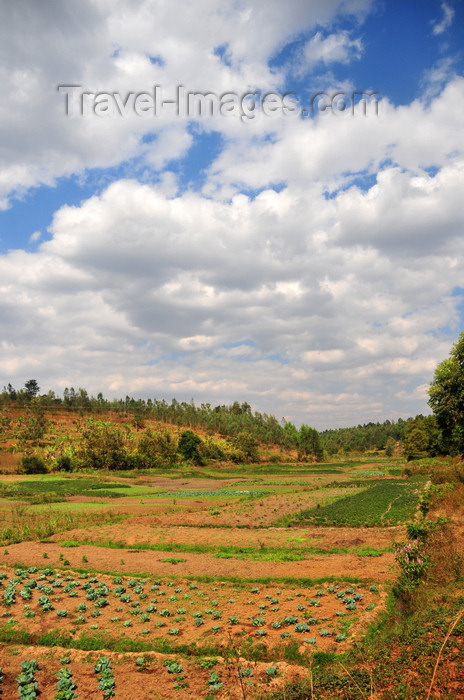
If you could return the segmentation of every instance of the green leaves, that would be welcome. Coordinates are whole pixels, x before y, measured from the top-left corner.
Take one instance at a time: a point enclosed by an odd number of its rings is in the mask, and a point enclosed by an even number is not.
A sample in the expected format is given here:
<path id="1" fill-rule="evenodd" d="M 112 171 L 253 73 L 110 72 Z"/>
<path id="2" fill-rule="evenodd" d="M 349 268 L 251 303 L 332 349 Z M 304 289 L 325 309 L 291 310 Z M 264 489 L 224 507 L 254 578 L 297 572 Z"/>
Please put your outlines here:
<path id="1" fill-rule="evenodd" d="M 20 700 L 35 700 L 38 694 L 38 684 L 35 680 L 35 671 L 38 670 L 38 663 L 34 660 L 30 660 L 28 661 L 23 661 L 20 666 L 21 670 L 20 674 L 16 679 L 18 686 L 18 695 Z"/>
<path id="2" fill-rule="evenodd" d="M 110 660 L 106 657 L 102 655 L 98 660 L 94 668 L 95 672 L 99 674 L 100 680 L 98 685 L 99 689 L 103 691 L 103 697 L 108 698 L 115 695 L 115 682 Z"/>
<path id="3" fill-rule="evenodd" d="M 72 674 L 71 670 L 67 668 L 61 668 L 58 672 L 58 680 L 57 687 L 58 693 L 54 696 L 53 700 L 72 700 L 78 697 L 76 693 L 74 693 L 76 686 L 75 682 L 73 681 Z"/>
<path id="4" fill-rule="evenodd" d="M 450 353 L 450 357 L 446 359 L 437 366 L 434 377 L 429 389 L 429 404 L 436 417 L 438 425 L 442 433 L 445 446 L 449 454 L 464 453 L 464 332 L 462 332 L 458 340 L 453 346 Z"/>

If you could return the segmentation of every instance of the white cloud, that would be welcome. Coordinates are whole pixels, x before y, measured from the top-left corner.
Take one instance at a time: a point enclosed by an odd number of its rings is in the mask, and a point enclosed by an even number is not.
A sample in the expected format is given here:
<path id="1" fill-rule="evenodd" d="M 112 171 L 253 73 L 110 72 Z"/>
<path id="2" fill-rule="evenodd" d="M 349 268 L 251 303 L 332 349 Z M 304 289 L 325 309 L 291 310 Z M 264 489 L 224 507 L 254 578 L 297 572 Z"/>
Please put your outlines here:
<path id="1" fill-rule="evenodd" d="M 403 174 L 406 194 L 401 208 L 388 204 L 394 178 L 384 176 L 366 195 L 353 188 L 328 201 L 319 192 L 305 198 L 298 188 L 264 193 L 253 200 L 241 195 L 226 204 L 191 193 L 167 199 L 161 188 L 120 180 L 78 207 L 63 207 L 54 218 L 51 240 L 41 244 L 37 253 L 14 252 L 0 258 L 2 326 L 10 345 L 0 350 L 0 367 L 11 373 L 11 353 L 21 358 L 14 375 L 29 375 L 35 367 L 41 369 L 41 384 L 68 385 L 72 366 L 76 385 L 83 384 L 91 391 L 130 391 L 219 403 L 244 397 L 263 409 L 322 426 L 343 422 L 349 413 L 344 395 L 357 396 L 357 411 L 368 420 L 379 403 L 389 415 L 424 406 L 416 395 L 410 402 L 397 399 L 401 392 L 413 391 L 430 375 L 443 347 L 429 332 L 456 323 L 456 299 L 449 294 L 461 281 L 461 268 L 451 263 L 463 255 L 462 236 L 450 235 L 440 244 L 438 231 L 434 245 L 421 217 L 410 217 L 408 198 L 416 176 Z M 450 181 L 459 189 L 460 169 L 451 170 L 447 176 L 436 177 L 432 191 L 420 188 L 432 202 L 429 219 L 435 211 L 447 211 L 448 220 L 463 228 L 464 219 L 459 201 L 450 197 Z M 326 240 L 313 236 L 320 226 L 327 234 Z M 28 350 L 31 332 L 34 336 L 34 354 Z M 390 246 L 391 232 L 400 240 Z M 422 259 L 408 240 L 415 240 Z"/>
<path id="2" fill-rule="evenodd" d="M 183 191 L 171 160 L 180 159 L 199 136 L 187 119 L 164 114 L 155 123 L 132 115 L 125 118 L 65 117 L 63 96 L 56 91 L 57 83 L 79 84 L 95 91 L 119 91 L 121 95 L 159 83 L 168 96 L 180 82 L 195 90 L 281 89 L 289 66 L 271 67 L 270 62 L 287 42 L 319 29 L 305 47 L 305 67 L 352 60 L 362 53 L 361 40 L 336 25 L 341 14 L 352 13 L 360 20 L 371 5 L 367 0 L 296 0 L 255 3 L 238 0 L 165 3 L 160 0 L 143 0 L 130 7 L 121 0 L 88 0 L 78 3 L 29 3 L 1 5 L 0 27 L 9 27 L 0 46 L 0 72 L 5 98 L 0 106 L 1 157 L 0 194 L 5 207 L 10 196 L 72 172 L 85 178 L 89 168 L 102 168 L 100 190 L 77 206 L 61 206 L 56 212 L 46 242 L 36 230 L 29 242 L 38 244 L 35 253 L 15 250 L 0 256 L 0 372 L 13 384 L 35 375 L 43 387 L 85 386 L 89 391 L 225 403 L 248 399 L 257 409 L 322 428 L 426 411 L 424 390 L 437 362 L 448 354 L 450 333 L 459 332 L 459 299 L 453 292 L 462 286 L 463 234 L 464 141 L 461 118 L 464 108 L 464 80 L 443 64 L 439 78 L 427 81 L 441 86 L 409 104 L 396 106 L 384 98 L 380 115 L 324 114 L 312 119 L 258 117 L 246 124 L 238 119 L 205 120 L 201 128 L 220 130 L 224 147 L 206 172 L 203 192 Z M 125 163 L 131 176 L 108 184 L 106 168 Z M 155 170 L 162 171 L 156 185 L 152 185 Z M 252 197 L 240 190 L 261 192 Z"/>
<path id="3" fill-rule="evenodd" d="M 452 23 L 455 14 L 455 10 L 448 3 L 444 2 L 440 5 L 443 12 L 443 17 L 441 22 L 434 22 L 432 32 L 435 35 L 440 35 L 450 27 Z"/>
<path id="4" fill-rule="evenodd" d="M 464 153 L 464 137 L 460 115 L 464 110 L 464 78 L 455 76 L 432 101 L 425 103 L 417 99 L 409 105 L 396 107 L 390 104 L 387 99 L 382 99 L 379 117 L 372 106 L 366 116 L 355 112 L 354 116 L 348 111 L 342 116 L 329 110 L 315 119 L 296 119 L 290 116 L 274 125 L 274 139 L 258 134 L 251 127 L 239 138 L 233 138 L 211 166 L 209 182 L 205 193 L 212 194 L 225 186 L 260 188 L 283 182 L 298 186 L 307 191 L 309 182 L 312 188 L 322 186 L 332 192 L 350 183 L 354 176 L 375 173 L 387 162 L 409 171 L 422 172 L 424 168 L 444 166 Z"/>
<path id="5" fill-rule="evenodd" d="M 304 0 L 288 0 L 283 13 L 280 0 L 251 4 L 243 0 L 182 2 L 166 3 L 159 0 L 142 0 L 129 8 L 123 0 L 84 0 L 80 2 L 38 4 L 33 0 L 25 0 L 20 3 L 3 3 L 0 9 L 0 78 L 2 86 L 2 102 L 0 106 L 0 158 L 2 162 L 0 181 L 0 207 L 6 207 L 12 194 L 39 184 L 51 185 L 57 177 L 82 172 L 87 168 L 111 167 L 134 158 L 145 158 L 149 167 L 162 168 L 170 159 L 182 156 L 191 144 L 188 119 L 173 118 L 172 109 L 166 108 L 155 117 L 138 117 L 133 110 L 125 117 L 81 116 L 65 116 L 66 91 L 57 91 L 58 85 L 77 85 L 76 94 L 83 91 L 118 93 L 124 101 L 128 93 L 150 92 L 159 84 L 165 99 L 173 99 L 179 84 L 191 91 L 234 92 L 240 95 L 251 89 L 276 90 L 283 86 L 284 73 L 268 66 L 268 61 L 290 38 L 318 24 L 328 26 L 339 13 L 352 13 L 362 16 L 369 8 L 370 0 L 319 0 L 309 3 Z M 231 119 L 218 118 L 214 124 L 219 131 L 237 127 Z M 143 136 L 150 133 L 156 136 L 155 146 L 144 145 Z M 222 60 L 219 50 L 222 46 L 227 58 Z"/>
<path id="6" fill-rule="evenodd" d="M 308 70 L 319 62 L 326 64 L 335 62 L 342 63 L 346 63 L 354 58 L 359 58 L 362 52 L 362 43 L 360 39 L 351 39 L 347 31 L 342 31 L 336 34 L 331 34 L 324 37 L 321 32 L 317 32 L 306 44 L 303 49 L 300 70 L 304 69 Z"/>

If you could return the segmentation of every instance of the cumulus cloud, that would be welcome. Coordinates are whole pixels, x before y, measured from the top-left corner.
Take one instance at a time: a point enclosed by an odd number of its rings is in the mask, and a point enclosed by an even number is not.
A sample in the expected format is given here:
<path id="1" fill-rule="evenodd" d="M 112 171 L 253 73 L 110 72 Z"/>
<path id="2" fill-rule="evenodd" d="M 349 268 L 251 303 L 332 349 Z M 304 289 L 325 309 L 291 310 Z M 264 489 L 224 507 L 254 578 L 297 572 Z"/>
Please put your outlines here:
<path id="1" fill-rule="evenodd" d="M 142 0 L 129 8 L 123 0 L 85 0 L 81 2 L 57 3 L 49 0 L 39 5 L 32 0 L 19 3 L 3 3 L 0 9 L 0 25 L 3 29 L 0 47 L 0 78 L 2 86 L 2 103 L 0 107 L 0 207 L 7 208 L 10 197 L 36 185 L 50 185 L 60 176 L 83 172 L 87 168 L 111 167 L 135 158 L 144 158 L 151 167 L 162 169 L 171 159 L 183 156 L 190 148 L 189 119 L 173 118 L 173 110 L 167 107 L 152 118 L 139 117 L 133 109 L 125 116 L 95 116 L 93 99 L 80 96 L 82 92 L 119 94 L 123 102 L 130 93 L 151 92 L 156 84 L 161 88 L 165 100 L 173 99 L 179 84 L 191 91 L 243 94 L 249 90 L 279 90 L 283 85 L 285 73 L 269 66 L 269 60 L 291 38 L 317 24 L 328 25 L 341 12 L 360 16 L 367 11 L 371 0 L 319 0 L 309 3 L 304 0 L 288 0 L 283 13 L 280 0 L 251 4 L 243 0 L 236 0 L 164 3 L 157 0 Z M 75 85 L 76 109 L 74 116 L 66 116 L 66 90 L 57 87 Z M 231 121 L 221 118 L 215 121 L 216 130 L 231 129 Z M 143 141 L 146 134 L 154 134 L 155 144 L 150 148 Z"/>
<path id="2" fill-rule="evenodd" d="M 199 142 L 192 120 L 165 111 L 154 124 L 132 112 L 125 117 L 65 116 L 64 97 L 55 86 L 76 84 L 92 91 L 125 95 L 158 84 L 169 99 L 178 84 L 210 91 L 282 90 L 288 77 L 289 63 L 273 61 L 290 41 L 303 46 L 305 70 L 355 60 L 364 48 L 352 31 L 337 29 L 336 19 L 351 12 L 360 22 L 370 7 L 368 0 L 288 0 L 283 13 L 281 0 L 253 3 L 237 0 L 168 3 L 144 0 L 130 7 L 121 0 L 85 0 L 79 3 L 25 2 L 1 5 L 0 26 L 11 27 L 0 47 L 0 70 L 6 98 L 0 107 L 1 196 L 6 207 L 14 195 L 72 172 L 85 178 L 90 168 L 101 168 L 101 187 L 76 206 L 60 205 L 48 230 L 49 240 L 36 229 L 30 239 L 38 248 L 33 252 L 17 249 L 0 256 L 0 370 L 8 383 L 37 375 L 41 385 L 60 390 L 71 385 L 111 395 L 130 394 L 222 403 L 246 399 L 257 409 L 322 428 L 425 411 L 425 388 L 437 362 L 448 354 L 451 334 L 459 330 L 459 300 L 455 290 L 462 287 L 464 150 L 461 116 L 464 109 L 464 79 L 448 72 L 435 92 L 398 107 L 384 97 L 379 113 L 326 112 L 307 119 L 294 116 L 276 119 L 260 114 L 250 121 L 210 117 L 200 128 L 221 132 L 221 146 L 213 162 L 205 166 L 202 190 L 182 188 L 173 164 Z M 109 175 L 105 169 L 123 163 L 129 176 Z"/>
<path id="3" fill-rule="evenodd" d="M 0 366 L 8 372 L 12 347 L 22 360 L 16 372 L 31 370 L 31 358 L 49 372 L 49 381 L 56 386 L 69 383 L 69 366 L 73 366 L 77 384 L 84 383 L 92 390 L 123 390 L 221 402 L 245 396 L 272 413 L 277 405 L 287 418 L 304 419 L 323 428 L 328 404 L 333 422 L 347 417 L 346 393 L 363 398 L 361 412 L 366 417 L 381 404 L 383 412 L 399 410 L 398 392 L 412 390 L 431 372 L 442 345 L 431 337 L 429 330 L 456 323 L 456 299 L 449 295 L 462 277 L 455 259 L 462 258 L 462 238 L 456 234 L 464 222 L 460 201 L 449 194 L 448 180 L 459 190 L 463 170 L 454 169 L 428 187 L 410 175 L 385 174 L 365 195 L 353 187 L 328 200 L 319 191 L 306 198 L 299 190 L 267 191 L 253 199 L 239 194 L 229 202 L 218 202 L 190 192 L 168 199 L 161 188 L 131 180 L 117 182 L 77 207 L 63 207 L 54 217 L 51 240 L 42 243 L 36 253 L 14 251 L 0 259 L 1 292 L 4 302 L 2 324 L 10 340 L 0 353 Z M 415 217 L 406 209 L 414 204 L 414 188 L 433 196 L 432 210 L 447 211 L 454 228 L 443 240 L 432 241 L 424 217 Z M 406 178 L 404 204 L 395 208 L 390 204 L 396 177 Z M 34 326 L 34 352 L 26 350 Z M 390 244 L 394 235 L 401 243 Z"/>
<path id="4" fill-rule="evenodd" d="M 336 34 L 331 34 L 324 37 L 321 32 L 317 32 L 305 45 L 302 52 L 302 59 L 301 70 L 310 68 L 319 62 L 326 64 L 335 62 L 342 63 L 346 63 L 354 58 L 359 58 L 362 51 L 362 43 L 360 39 L 351 39 L 347 31 L 342 31 Z"/>
<path id="5" fill-rule="evenodd" d="M 227 184 L 258 189 L 271 184 L 286 182 L 306 189 L 308 182 L 315 186 L 319 183 L 332 191 L 352 181 L 353 176 L 378 172 L 386 162 L 408 171 L 420 172 L 423 168 L 440 167 L 464 154 L 464 139 L 459 116 L 464 108 L 464 78 L 456 75 L 431 102 L 416 100 L 409 105 L 396 107 L 385 98 L 381 100 L 377 114 L 375 102 L 368 105 L 366 116 L 360 111 L 339 113 L 331 109 L 313 119 L 296 119 L 289 117 L 276 124 L 273 140 L 255 133 L 251 127 L 240 139 L 232 138 L 211 166 L 207 194 L 214 193 L 213 182 L 220 189 Z"/>

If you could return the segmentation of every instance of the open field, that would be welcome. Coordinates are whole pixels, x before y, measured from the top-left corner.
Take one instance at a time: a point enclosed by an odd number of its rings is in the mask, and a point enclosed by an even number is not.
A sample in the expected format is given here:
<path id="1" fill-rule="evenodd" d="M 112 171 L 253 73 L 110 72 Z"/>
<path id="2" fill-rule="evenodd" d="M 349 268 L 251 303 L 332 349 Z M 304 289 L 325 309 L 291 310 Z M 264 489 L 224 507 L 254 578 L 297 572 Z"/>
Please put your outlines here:
<path id="1" fill-rule="evenodd" d="M 35 660 L 39 668 L 26 671 L 34 676 L 44 700 L 62 697 L 92 698 L 111 697 L 112 684 L 116 698 L 252 698 L 272 693 L 292 679 L 306 678 L 309 668 L 326 658 L 339 658 L 361 638 L 385 607 L 388 590 L 398 574 L 394 554 L 394 543 L 405 539 L 405 522 L 413 518 L 426 478 L 399 479 L 397 460 L 373 463 L 354 463 L 298 467 L 292 476 L 281 465 L 244 467 L 239 472 L 197 470 L 195 474 L 113 473 L 102 478 L 89 474 L 2 477 L 0 481 L 0 648 L 4 697 L 15 697 L 21 662 Z M 58 672 L 75 685 L 74 695 L 57 695 Z M 110 663 L 108 689 L 99 688 L 100 670 Z"/>

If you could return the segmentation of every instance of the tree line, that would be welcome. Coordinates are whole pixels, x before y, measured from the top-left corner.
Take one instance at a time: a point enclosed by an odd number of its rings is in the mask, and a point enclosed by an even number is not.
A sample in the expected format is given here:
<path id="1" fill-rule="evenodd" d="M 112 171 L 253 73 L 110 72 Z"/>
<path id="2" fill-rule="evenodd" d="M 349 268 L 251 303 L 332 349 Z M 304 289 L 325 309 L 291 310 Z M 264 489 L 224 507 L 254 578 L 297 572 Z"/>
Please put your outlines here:
<path id="1" fill-rule="evenodd" d="M 304 424 L 298 429 L 290 422 L 283 420 L 279 422 L 275 416 L 253 411 L 247 402 L 213 406 L 209 404 L 196 405 L 194 401 L 185 402 L 150 399 L 137 399 L 127 396 L 123 399 L 106 400 L 100 392 L 95 398 L 84 389 L 65 388 L 62 398 L 51 391 L 41 394 L 37 380 L 28 380 L 22 388 L 17 390 L 9 383 L 0 395 L 0 407 L 18 409 L 24 412 L 17 434 L 23 436 L 27 433 L 35 440 L 44 426 L 44 412 L 63 411 L 73 412 L 79 416 L 93 416 L 89 431 L 82 435 L 82 441 L 90 440 L 90 434 L 105 433 L 109 452 L 111 444 L 122 444 L 122 436 L 117 437 L 110 422 L 98 419 L 109 414 L 114 414 L 129 418 L 131 424 L 136 430 L 144 427 L 144 421 L 155 421 L 182 428 L 187 428 L 190 435 L 196 430 L 212 435 L 219 435 L 229 442 L 229 448 L 222 450 L 205 438 L 194 456 L 198 463 L 206 459 L 228 459 L 234 461 L 259 461 L 258 445 L 276 445 L 283 450 L 295 450 L 299 460 L 319 461 L 324 457 L 317 430 Z M 158 447 L 160 452 L 163 440 L 157 435 Z M 120 459 L 113 450 L 114 464 Z M 103 438 L 100 434 L 97 439 L 102 442 Z"/>
<path id="2" fill-rule="evenodd" d="M 387 450 L 397 442 L 403 440 L 406 424 L 414 419 L 392 421 L 388 420 L 383 423 L 369 423 L 352 427 L 327 430 L 319 433 L 316 429 L 304 424 L 298 428 L 292 423 L 284 419 L 278 420 L 274 415 L 253 411 L 249 403 L 236 401 L 229 405 L 218 405 L 213 407 L 210 403 L 180 402 L 173 398 L 170 403 L 163 399 L 137 399 L 129 397 L 108 400 L 100 393 L 94 398 L 84 389 L 65 388 L 62 397 L 56 395 L 54 391 L 41 394 L 36 380 L 29 380 L 22 389 L 16 390 L 9 384 L 0 395 L 0 405 L 6 406 L 11 405 L 21 408 L 29 406 L 31 399 L 46 410 L 60 409 L 81 414 L 101 414 L 110 412 L 131 416 L 136 420 L 150 419 L 172 425 L 219 434 L 227 438 L 232 438 L 243 432 L 249 433 L 254 439 L 263 444 L 280 446 L 284 450 L 297 450 L 300 457 L 313 457 L 320 460 L 325 452 L 329 456 L 342 452 L 363 452 L 367 450 Z"/>
<path id="3" fill-rule="evenodd" d="M 464 331 L 452 347 L 449 357 L 438 365 L 429 388 L 429 404 L 434 414 L 427 416 L 419 415 L 413 418 L 372 422 L 352 427 L 319 431 L 305 424 L 298 427 L 283 418 L 280 422 L 274 415 L 253 411 L 249 403 L 236 401 L 231 404 L 213 406 L 209 403 L 182 402 L 172 399 L 170 403 L 163 399 L 137 399 L 130 397 L 108 400 L 100 393 L 94 398 L 84 389 L 65 388 L 62 398 L 51 391 L 41 394 L 37 380 L 29 379 L 19 391 L 9 383 L 0 394 L 0 406 L 27 410 L 27 415 L 19 432 L 23 437 L 29 430 L 33 436 L 43 431 L 46 424 L 44 411 L 62 410 L 74 412 L 80 415 L 114 413 L 132 417 L 132 422 L 136 429 L 149 419 L 187 429 L 191 445 L 195 430 L 223 436 L 238 453 L 251 461 L 258 461 L 258 444 L 279 446 L 283 450 L 296 450 L 298 459 L 321 461 L 324 457 L 342 453 L 384 450 L 387 456 L 391 456 L 396 446 L 402 443 L 407 460 L 431 456 L 464 454 Z M 190 458 L 200 463 L 202 459 L 222 459 L 226 454 L 212 441 L 206 442 L 197 437 L 199 441 Z M 94 419 L 83 439 L 91 442 L 91 436 L 106 430 L 109 443 L 111 432 L 105 422 Z M 161 449 L 164 438 L 157 435 L 157 451 L 170 453 L 167 445 Z M 7 416 L 0 416 L 0 432 L 4 422 L 9 420 Z"/>

